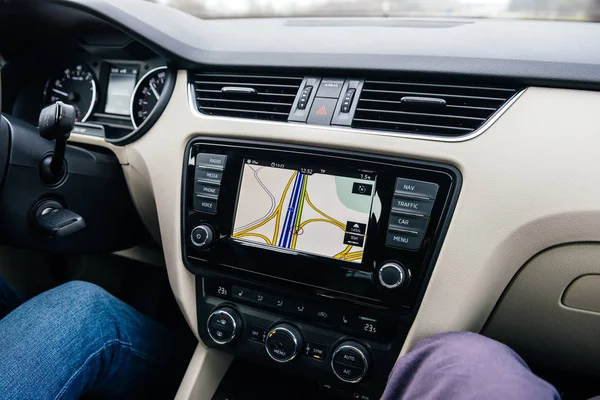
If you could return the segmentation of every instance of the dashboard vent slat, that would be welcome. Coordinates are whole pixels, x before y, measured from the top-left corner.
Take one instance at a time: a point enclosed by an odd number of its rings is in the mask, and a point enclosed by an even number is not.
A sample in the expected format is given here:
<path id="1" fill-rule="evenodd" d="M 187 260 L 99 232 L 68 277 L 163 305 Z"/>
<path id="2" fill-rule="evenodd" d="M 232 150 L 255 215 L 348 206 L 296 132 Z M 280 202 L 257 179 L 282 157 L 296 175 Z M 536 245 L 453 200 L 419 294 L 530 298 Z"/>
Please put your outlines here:
<path id="1" fill-rule="evenodd" d="M 233 73 L 220 73 L 206 72 L 193 74 L 191 81 L 194 87 L 198 110 L 203 113 L 213 115 L 281 121 L 286 121 L 299 88 L 302 82 L 303 77 Z M 237 92 L 235 88 L 241 88 Z"/>
<path id="2" fill-rule="evenodd" d="M 502 87 L 435 83 L 375 80 L 365 80 L 353 119 L 352 127 L 358 128 L 443 136 L 461 136 L 477 130 L 517 93 L 517 89 Z M 420 101 L 406 101 L 407 97 L 422 100 Z"/>

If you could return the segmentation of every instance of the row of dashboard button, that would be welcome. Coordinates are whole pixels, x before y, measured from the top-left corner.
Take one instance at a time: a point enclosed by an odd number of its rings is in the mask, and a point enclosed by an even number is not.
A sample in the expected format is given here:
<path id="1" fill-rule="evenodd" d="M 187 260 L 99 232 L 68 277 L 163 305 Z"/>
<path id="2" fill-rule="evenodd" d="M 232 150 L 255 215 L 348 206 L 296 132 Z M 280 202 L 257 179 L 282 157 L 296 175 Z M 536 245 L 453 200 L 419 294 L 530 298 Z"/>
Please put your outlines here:
<path id="1" fill-rule="evenodd" d="M 217 206 L 220 189 L 220 184 L 223 176 L 223 172 L 226 164 L 227 156 L 218 154 L 198 153 L 196 157 L 194 180 L 194 193 L 193 206 L 195 210 L 206 213 L 215 214 L 217 210 Z"/>
<path id="2" fill-rule="evenodd" d="M 326 304 L 320 305 L 297 299 L 291 299 L 287 297 L 234 285 L 232 286 L 205 280 L 204 283 L 206 295 L 215 296 L 237 302 L 248 303 L 273 310 L 296 317 L 306 318 L 319 323 L 340 328 L 357 335 L 375 340 L 384 339 L 392 333 L 387 323 L 371 315 L 353 310 L 344 310 Z"/>
<path id="3" fill-rule="evenodd" d="M 386 238 L 386 246 L 409 250 L 418 250 L 422 243 L 429 219 L 439 187 L 437 184 L 433 183 L 401 178 L 396 178 L 395 190 Z"/>

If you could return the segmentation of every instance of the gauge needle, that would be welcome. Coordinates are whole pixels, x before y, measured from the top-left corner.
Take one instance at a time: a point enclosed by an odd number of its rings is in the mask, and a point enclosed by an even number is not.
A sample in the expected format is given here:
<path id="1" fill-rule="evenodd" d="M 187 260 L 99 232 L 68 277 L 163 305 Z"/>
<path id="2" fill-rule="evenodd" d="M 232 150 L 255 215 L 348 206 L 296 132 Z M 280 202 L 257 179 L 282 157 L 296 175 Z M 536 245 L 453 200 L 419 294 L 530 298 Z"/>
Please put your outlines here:
<path id="1" fill-rule="evenodd" d="M 159 99 L 159 95 L 155 87 L 151 82 L 150 85 L 149 85 L 157 100 Z"/>
<path id="2" fill-rule="evenodd" d="M 61 91 L 55 88 L 52 88 L 52 91 L 63 96 L 68 97 L 68 93 Z"/>

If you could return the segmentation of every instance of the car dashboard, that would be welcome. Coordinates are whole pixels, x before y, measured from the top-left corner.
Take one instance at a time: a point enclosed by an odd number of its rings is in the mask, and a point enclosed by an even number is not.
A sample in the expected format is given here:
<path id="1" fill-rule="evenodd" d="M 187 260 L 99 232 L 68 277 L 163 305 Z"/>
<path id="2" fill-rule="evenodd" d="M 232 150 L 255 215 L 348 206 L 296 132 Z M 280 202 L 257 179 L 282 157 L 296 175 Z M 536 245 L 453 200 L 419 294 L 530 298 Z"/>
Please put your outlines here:
<path id="1" fill-rule="evenodd" d="M 380 397 L 396 359 L 433 334 L 451 331 L 476 331 L 509 344 L 528 360 L 549 366 L 557 356 L 567 369 L 598 375 L 596 336 L 600 326 L 600 309 L 593 300 L 597 286 L 600 225 L 597 178 L 600 94 L 600 57 L 596 25 L 571 22 L 373 19 L 368 18 L 200 20 L 159 5 L 130 1 L 52 1 L 38 7 L 29 3 L 18 15 L 33 19 L 56 7 L 74 28 L 59 31 L 65 47 L 54 37 L 45 42 L 35 32 L 19 46 L 4 48 L 2 111 L 9 122 L 19 119 L 35 126 L 40 108 L 57 100 L 77 103 L 77 122 L 70 145 L 106 149 L 119 163 L 137 216 L 153 238 L 161 244 L 175 298 L 199 344 L 178 393 L 178 398 L 210 398 L 234 355 L 317 381 L 323 390 L 366 400 Z M 76 27 L 94 25 L 105 34 L 85 35 Z M 564 39 L 556 43 L 544 34 L 553 30 Z"/>

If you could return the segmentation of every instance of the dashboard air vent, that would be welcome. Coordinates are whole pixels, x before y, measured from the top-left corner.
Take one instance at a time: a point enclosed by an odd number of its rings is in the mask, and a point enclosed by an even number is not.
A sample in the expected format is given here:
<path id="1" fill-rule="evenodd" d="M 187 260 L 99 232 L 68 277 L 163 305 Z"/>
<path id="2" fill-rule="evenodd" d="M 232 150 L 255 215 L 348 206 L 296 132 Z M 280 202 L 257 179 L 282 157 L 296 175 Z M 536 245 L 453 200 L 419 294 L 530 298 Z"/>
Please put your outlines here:
<path id="1" fill-rule="evenodd" d="M 352 123 L 355 128 L 393 131 L 443 136 L 459 136 L 467 134 L 477 129 L 518 91 L 514 88 L 507 88 L 471 85 L 434 84 L 416 82 L 365 80 Z"/>
<path id="2" fill-rule="evenodd" d="M 287 76 L 205 72 L 194 74 L 192 78 L 198 110 L 203 113 L 213 115 L 280 121 L 287 121 L 293 103 L 303 78 Z"/>

